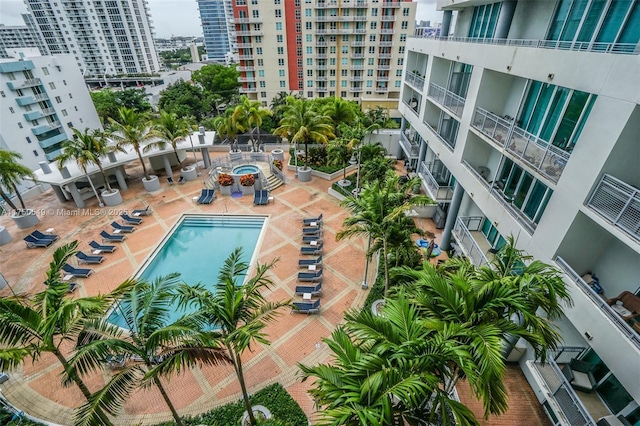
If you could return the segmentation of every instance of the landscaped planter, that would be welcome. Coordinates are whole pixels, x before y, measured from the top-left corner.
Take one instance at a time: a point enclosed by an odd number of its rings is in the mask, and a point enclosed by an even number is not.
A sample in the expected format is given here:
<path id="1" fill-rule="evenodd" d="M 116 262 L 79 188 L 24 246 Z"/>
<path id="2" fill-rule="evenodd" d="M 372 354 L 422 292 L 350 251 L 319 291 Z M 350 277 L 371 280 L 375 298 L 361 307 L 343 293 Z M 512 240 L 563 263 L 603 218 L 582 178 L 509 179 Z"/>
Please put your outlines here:
<path id="1" fill-rule="evenodd" d="M 240 151 L 234 152 L 236 151 L 232 151 L 230 152 L 229 153 L 230 159 L 233 163 L 233 161 L 238 161 L 242 160 L 242 152 Z"/>
<path id="2" fill-rule="evenodd" d="M 254 186 L 246 186 L 240 185 L 240 188 L 243 195 L 253 195 L 255 192 Z"/>
<path id="3" fill-rule="evenodd" d="M 312 178 L 312 173 L 313 169 L 309 168 L 304 169 L 299 167 L 297 171 L 298 179 L 301 182 L 310 182 Z"/>
<path id="4" fill-rule="evenodd" d="M 160 189 L 160 182 L 157 175 L 150 175 L 150 177 L 148 180 L 145 178 L 142 179 L 143 185 L 146 191 L 149 192 L 156 191 Z"/>
<path id="5" fill-rule="evenodd" d="M 220 186 L 220 190 L 221 194 L 230 196 L 231 194 L 231 192 L 232 186 Z"/>
<path id="6" fill-rule="evenodd" d="M 274 160 L 279 160 L 284 161 L 284 151 L 281 149 L 275 149 L 271 151 L 271 154 Z"/>
<path id="7" fill-rule="evenodd" d="M 0 226 L 0 246 L 9 243 L 12 239 L 12 238 L 5 226 Z M 2 277 L 0 274 L 0 279 L 1 281 Z"/>
<path id="8" fill-rule="evenodd" d="M 272 416 L 271 412 L 265 407 L 260 405 L 251 406 L 255 419 L 265 420 L 270 419 Z M 246 410 L 243 414 L 241 421 L 241 425 L 246 426 L 250 425 L 249 416 L 248 412 Z"/>
<path id="9" fill-rule="evenodd" d="M 30 228 L 36 226 L 39 222 L 39 220 L 35 213 L 35 211 L 27 209 L 11 215 L 12 219 L 16 225 L 20 229 L 25 229 Z"/>
<path id="10" fill-rule="evenodd" d="M 123 201 L 120 191 L 116 189 L 112 189 L 111 192 L 107 191 L 103 191 L 102 190 L 101 195 L 106 206 L 115 206 L 121 204 Z"/>
<path id="11" fill-rule="evenodd" d="M 181 169 L 181 174 L 184 178 L 184 180 L 189 181 L 193 181 L 197 179 L 197 171 L 195 167 L 194 166 L 190 166 Z"/>

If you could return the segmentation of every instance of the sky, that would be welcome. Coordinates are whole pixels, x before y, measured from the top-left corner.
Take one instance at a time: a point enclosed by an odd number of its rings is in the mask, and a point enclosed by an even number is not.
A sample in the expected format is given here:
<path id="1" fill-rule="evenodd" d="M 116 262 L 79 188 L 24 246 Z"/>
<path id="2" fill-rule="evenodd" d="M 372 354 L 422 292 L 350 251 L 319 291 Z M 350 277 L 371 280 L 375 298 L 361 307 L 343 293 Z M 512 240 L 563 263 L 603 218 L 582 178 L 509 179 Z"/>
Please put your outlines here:
<path id="1" fill-rule="evenodd" d="M 196 0 L 148 0 L 156 36 L 160 38 L 168 38 L 172 36 L 202 36 L 199 15 Z M 0 0 L 0 24 L 11 25 L 25 25 L 20 15 L 26 12 L 26 7 L 23 0 Z M 417 4 L 416 20 L 431 20 L 432 24 L 441 21 L 442 12 L 435 11 L 436 0 L 414 0 Z"/>

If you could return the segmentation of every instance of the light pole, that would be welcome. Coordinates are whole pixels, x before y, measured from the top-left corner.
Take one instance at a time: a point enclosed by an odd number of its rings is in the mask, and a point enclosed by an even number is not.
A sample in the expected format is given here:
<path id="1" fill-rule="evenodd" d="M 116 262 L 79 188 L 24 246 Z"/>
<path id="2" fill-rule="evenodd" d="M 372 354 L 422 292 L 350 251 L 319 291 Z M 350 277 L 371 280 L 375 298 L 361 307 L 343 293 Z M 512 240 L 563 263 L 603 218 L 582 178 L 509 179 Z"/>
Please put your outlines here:
<path id="1" fill-rule="evenodd" d="M 351 164 L 357 164 L 356 189 L 353 192 L 356 199 L 359 197 L 360 188 L 359 185 L 360 174 L 361 158 L 361 150 L 358 150 L 358 156 L 357 161 L 356 163 L 355 159 L 353 155 L 349 162 Z"/>
<path id="2" fill-rule="evenodd" d="M 368 289 L 367 276 L 368 276 L 369 260 L 370 260 L 369 255 L 369 251 L 371 247 L 371 236 L 369 236 L 368 239 L 368 243 L 366 255 L 365 260 L 365 270 L 363 280 L 361 287 L 364 290 Z"/>
<path id="3" fill-rule="evenodd" d="M 199 168 L 197 160 L 197 158 L 192 140 L 192 133 L 190 131 L 189 135 L 189 138 L 194 158 L 194 164 L 197 174 L 197 176 L 200 176 Z"/>

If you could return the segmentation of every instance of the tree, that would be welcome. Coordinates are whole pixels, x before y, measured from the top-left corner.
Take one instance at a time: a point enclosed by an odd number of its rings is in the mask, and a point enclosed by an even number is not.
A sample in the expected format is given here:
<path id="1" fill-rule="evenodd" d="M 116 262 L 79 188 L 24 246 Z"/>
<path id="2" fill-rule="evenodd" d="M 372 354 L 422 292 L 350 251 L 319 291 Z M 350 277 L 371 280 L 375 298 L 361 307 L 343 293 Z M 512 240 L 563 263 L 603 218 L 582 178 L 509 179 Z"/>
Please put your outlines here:
<path id="1" fill-rule="evenodd" d="M 131 146 L 136 151 L 142 166 L 145 179 L 149 181 L 150 177 L 142 157 L 142 151 L 146 143 L 150 142 L 155 136 L 151 128 L 148 115 L 125 107 L 118 108 L 118 119 L 109 119 L 111 127 L 108 133 L 110 137 L 116 141 L 118 148 L 122 149 L 127 146 Z"/>
<path id="2" fill-rule="evenodd" d="M 189 116 L 195 117 L 197 121 L 202 120 L 206 112 L 211 110 L 211 106 L 206 95 L 201 87 L 179 79 L 178 81 L 170 85 L 161 92 L 159 102 L 157 107 L 170 113 L 174 113 L 180 118 L 185 118 Z"/>
<path id="3" fill-rule="evenodd" d="M 117 106 L 130 108 L 142 112 L 150 111 L 153 109 L 147 98 L 151 94 L 146 94 L 144 89 L 129 88 L 124 90 L 118 91 L 114 93 Z"/>
<path id="4" fill-rule="evenodd" d="M 262 104 L 258 101 L 251 101 L 244 94 L 241 98 L 240 103 L 235 109 L 233 114 L 234 118 L 237 122 L 242 124 L 242 127 L 251 131 L 251 137 L 252 151 L 257 153 L 260 149 L 260 128 L 265 118 L 272 115 L 271 111 L 262 107 Z M 254 132 L 257 132 L 257 141 L 254 137 Z"/>
<path id="5" fill-rule="evenodd" d="M 377 181 L 372 184 L 364 185 L 364 192 L 357 197 L 348 197 L 342 202 L 342 206 L 347 207 L 352 214 L 343 220 L 343 228 L 336 236 L 337 240 L 359 236 L 368 236 L 373 246 L 380 247 L 382 251 L 382 258 L 385 274 L 385 295 L 389 288 L 389 240 L 393 231 L 399 226 L 404 226 L 404 212 L 416 206 L 432 204 L 433 200 L 428 197 L 419 195 L 413 196 L 409 194 L 409 190 L 414 186 L 419 178 L 415 178 L 404 184 L 400 184 L 398 176 L 388 174 L 384 181 Z"/>
<path id="6" fill-rule="evenodd" d="M 26 207 L 17 186 L 20 184 L 22 179 L 29 178 L 35 181 L 35 176 L 31 170 L 17 161 L 23 157 L 17 152 L 11 151 L 0 148 L 0 197 L 15 211 L 19 210 L 11 200 L 9 196 L 5 191 L 11 192 L 15 193 L 19 201 L 23 211 L 26 211 Z"/>
<path id="7" fill-rule="evenodd" d="M 128 89 L 117 92 L 109 89 L 89 92 L 101 122 L 105 125 L 109 122 L 109 118 L 117 118 L 118 107 L 125 107 L 141 111 L 150 111 L 152 107 L 145 97 L 149 95 L 146 95 L 143 89 Z"/>
<path id="8" fill-rule="evenodd" d="M 193 72 L 192 77 L 192 81 L 199 83 L 206 92 L 218 94 L 222 96 L 225 100 L 230 100 L 233 95 L 238 93 L 239 84 L 238 79 L 240 75 L 235 65 L 228 66 L 217 64 L 211 64 L 203 67 L 199 70 Z"/>
<path id="9" fill-rule="evenodd" d="M 350 182 L 346 180 L 346 169 L 348 165 L 347 160 L 349 157 L 350 146 L 349 148 L 349 140 L 342 138 L 337 138 L 328 143 L 327 149 L 327 164 L 334 166 L 344 166 L 343 171 L 343 180 L 337 183 L 343 186 L 349 186 Z"/>
<path id="10" fill-rule="evenodd" d="M 244 124 L 236 119 L 237 117 L 234 110 L 228 109 L 223 116 L 222 114 L 214 119 L 214 127 L 219 137 L 224 137 L 223 142 L 229 142 L 231 145 L 232 152 L 239 152 L 237 137 L 239 133 L 242 133 L 247 130 Z"/>
<path id="11" fill-rule="evenodd" d="M 130 280 L 128 289 L 117 306 L 129 328 L 127 332 L 103 319 L 91 321 L 83 331 L 76 354 L 70 363 L 81 375 L 102 370 L 105 358 L 114 357 L 127 360 L 121 370 L 114 374 L 105 386 L 90 397 L 87 403 L 80 407 L 76 414 L 76 426 L 94 425 L 99 412 L 105 412 L 117 416 L 125 402 L 136 388 L 145 388 L 153 385 L 157 387 L 178 425 L 183 424 L 160 379 L 180 372 L 184 369 L 199 365 L 216 365 L 230 361 L 224 352 L 219 348 L 217 332 L 201 332 L 201 318 L 198 313 L 186 314 L 175 320 L 171 319 L 175 309 L 174 303 L 179 280 L 179 274 L 171 274 L 156 279 L 152 282 Z"/>
<path id="12" fill-rule="evenodd" d="M 129 282 L 124 283 L 111 293 L 92 297 L 83 297 L 73 298 L 68 295 L 69 283 L 61 281 L 61 268 L 76 252 L 78 242 L 74 241 L 56 249 L 46 274 L 45 289 L 31 296 L 16 296 L 0 298 L 0 367 L 2 371 L 14 369 L 28 359 L 36 363 L 44 353 L 52 353 L 63 367 L 65 384 L 75 383 L 88 401 L 92 398 L 92 393 L 72 365 L 62 349 L 63 343 L 75 341 L 88 321 L 103 317 L 107 309 L 129 288 Z M 96 408 L 94 424 L 112 424 L 101 408 Z"/>
<path id="13" fill-rule="evenodd" d="M 241 355 L 255 342 L 269 345 L 264 328 L 275 319 L 279 309 L 290 304 L 290 301 L 268 302 L 261 291 L 270 289 L 273 283 L 267 275 L 277 260 L 264 264 L 257 265 L 255 275 L 245 280 L 249 265 L 242 260 L 242 250 L 238 248 L 229 255 L 219 273 L 217 282 L 213 292 L 201 286 L 182 286 L 181 291 L 182 299 L 181 304 L 186 305 L 195 300 L 200 313 L 206 318 L 208 329 L 217 329 L 232 361 L 241 388 L 244 403 L 252 425 L 256 425 L 256 420 L 254 416 L 245 382 Z"/>
<path id="14" fill-rule="evenodd" d="M 185 119 L 178 118 L 176 114 L 161 110 L 160 115 L 155 121 L 153 128 L 154 134 L 160 139 L 154 145 L 158 146 L 162 149 L 164 149 L 164 144 L 170 144 L 175 153 L 176 159 L 179 165 L 181 164 L 177 148 L 177 144 L 182 141 L 190 134 L 190 127 L 189 122 Z M 148 144 L 145 148 L 149 148 Z"/>
<path id="15" fill-rule="evenodd" d="M 343 128 L 342 125 L 349 127 L 354 125 L 357 117 L 356 108 L 359 109 L 359 106 L 353 102 L 346 101 L 341 98 L 333 97 L 323 108 L 322 112 L 332 120 L 334 128 L 336 131 L 337 136 L 340 136 Z"/>
<path id="16" fill-rule="evenodd" d="M 333 129 L 330 118 L 315 111 L 311 102 L 291 96 L 288 96 L 284 108 L 283 117 L 280 122 L 280 126 L 274 130 L 274 134 L 287 138 L 290 143 L 304 143 L 305 147 L 305 158 L 303 170 L 307 170 L 308 156 L 308 144 L 313 143 L 326 144 L 330 138 L 334 137 Z"/>

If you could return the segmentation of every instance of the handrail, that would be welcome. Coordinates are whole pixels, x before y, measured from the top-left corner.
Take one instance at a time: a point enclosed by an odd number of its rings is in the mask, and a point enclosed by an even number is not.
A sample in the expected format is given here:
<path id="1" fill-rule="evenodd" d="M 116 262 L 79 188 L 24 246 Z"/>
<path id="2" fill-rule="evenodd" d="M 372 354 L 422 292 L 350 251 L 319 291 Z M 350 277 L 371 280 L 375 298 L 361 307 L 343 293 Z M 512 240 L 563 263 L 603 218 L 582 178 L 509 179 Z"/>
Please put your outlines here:
<path id="1" fill-rule="evenodd" d="M 409 84 L 413 87 L 421 92 L 423 91 L 425 82 L 424 78 L 413 73 L 408 73 L 405 77 L 405 82 Z"/>
<path id="2" fill-rule="evenodd" d="M 428 96 L 432 98 L 460 118 L 462 114 L 466 100 L 462 97 L 434 83 L 430 83 L 428 92 Z"/>
<path id="3" fill-rule="evenodd" d="M 411 141 L 408 138 L 404 132 L 400 132 L 400 144 L 403 148 L 408 156 L 413 158 L 418 157 L 419 145 L 415 144 Z"/>
<path id="4" fill-rule="evenodd" d="M 489 38 L 449 37 L 444 36 L 424 37 L 417 29 L 413 36 L 408 38 L 426 38 L 441 41 L 446 41 L 467 43 L 525 47 L 575 51 L 601 53 L 624 54 L 639 54 L 640 52 L 636 44 L 628 43 L 577 42 L 569 41 L 540 40 L 530 39 L 509 39 Z"/>
<path id="5" fill-rule="evenodd" d="M 554 260 L 556 263 L 562 270 L 591 300 L 616 326 L 639 350 L 640 348 L 640 336 L 607 304 L 605 300 L 595 293 L 592 289 L 561 256 L 556 256 Z"/>
<path id="6" fill-rule="evenodd" d="M 473 230 L 475 231 L 479 231 L 483 216 L 474 216 L 472 217 L 458 217 L 454 226 L 453 232 L 458 244 L 465 252 L 464 254 L 469 258 L 474 265 L 481 266 L 489 263 L 489 261 L 480 247 L 471 234 L 469 227 L 472 223 L 477 223 Z"/>
<path id="7" fill-rule="evenodd" d="M 524 215 L 520 210 L 512 205 L 511 201 L 505 200 L 505 194 L 496 187 L 491 187 L 490 192 L 493 196 L 511 215 L 519 224 L 523 226 L 528 233 L 532 235 L 535 231 L 537 224 Z"/>
<path id="8" fill-rule="evenodd" d="M 425 114 L 425 119 L 423 122 L 435 135 L 452 153 L 455 147 L 455 137 L 453 142 L 450 142 L 446 140 L 443 136 L 439 134 L 438 130 L 431 125 L 426 119 L 426 115 Z"/>
<path id="9" fill-rule="evenodd" d="M 640 189 L 634 187 L 608 174 L 604 174 L 591 196 L 586 204 L 588 207 L 636 240 L 640 242 L 640 219 L 637 213 L 640 208 Z"/>
<path id="10" fill-rule="evenodd" d="M 437 180 L 433 175 L 430 169 L 433 165 L 433 163 L 427 163 L 423 161 L 419 164 L 418 174 L 422 179 L 433 199 L 439 202 L 451 201 L 453 197 L 453 186 L 440 185 Z"/>
<path id="11" fill-rule="evenodd" d="M 481 175 L 479 171 L 478 171 L 469 163 L 465 160 L 461 161 L 465 166 L 476 178 L 476 179 L 480 181 L 485 188 L 490 189 L 490 185 L 488 181 Z"/>

